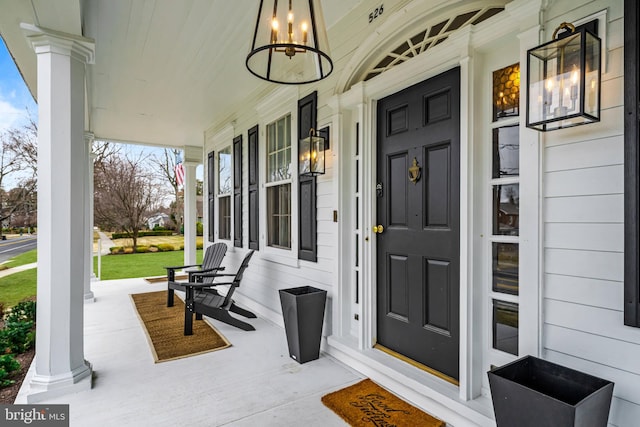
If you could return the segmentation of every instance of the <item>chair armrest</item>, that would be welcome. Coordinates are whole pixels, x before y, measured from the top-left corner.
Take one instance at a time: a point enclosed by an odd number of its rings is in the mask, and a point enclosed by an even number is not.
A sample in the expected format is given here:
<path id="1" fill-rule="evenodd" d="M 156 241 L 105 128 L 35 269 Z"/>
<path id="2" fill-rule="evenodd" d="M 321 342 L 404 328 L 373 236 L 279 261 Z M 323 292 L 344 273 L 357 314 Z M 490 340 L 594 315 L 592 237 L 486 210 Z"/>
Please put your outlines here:
<path id="1" fill-rule="evenodd" d="M 212 287 L 220 285 L 230 285 L 234 283 L 232 282 L 216 283 L 205 283 L 185 282 L 170 282 L 172 283 L 186 288 L 195 289 L 200 289 Z"/>
<path id="2" fill-rule="evenodd" d="M 162 267 L 168 270 L 175 270 L 183 268 L 195 267 L 199 267 L 202 265 L 200 264 L 196 264 L 192 265 L 186 265 L 178 266 L 166 267 Z"/>
<path id="3" fill-rule="evenodd" d="M 192 278 L 193 277 L 203 277 L 201 278 L 210 277 L 233 277 L 236 275 L 234 274 L 230 274 L 212 273 L 202 272 L 198 271 L 200 272 L 195 272 L 191 273 Z"/>
<path id="4" fill-rule="evenodd" d="M 207 269 L 202 269 L 197 272 L 198 273 L 193 273 L 196 274 L 200 275 L 203 273 L 208 273 L 214 271 L 220 271 L 225 269 L 224 265 L 220 267 L 216 267 Z"/>

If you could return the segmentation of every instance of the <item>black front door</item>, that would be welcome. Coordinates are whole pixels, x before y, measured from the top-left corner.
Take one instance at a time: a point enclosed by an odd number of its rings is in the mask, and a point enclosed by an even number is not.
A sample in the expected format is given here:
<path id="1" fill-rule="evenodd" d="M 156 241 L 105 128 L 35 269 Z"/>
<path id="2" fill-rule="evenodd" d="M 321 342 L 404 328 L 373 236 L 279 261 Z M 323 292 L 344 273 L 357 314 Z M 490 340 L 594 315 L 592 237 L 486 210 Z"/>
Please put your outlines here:
<path id="1" fill-rule="evenodd" d="M 383 229 L 377 228 L 377 342 L 383 346 L 455 379 L 459 377 L 459 180 L 460 138 L 460 70 L 456 68 L 382 99 L 378 104 L 377 185 L 377 219 Z"/>

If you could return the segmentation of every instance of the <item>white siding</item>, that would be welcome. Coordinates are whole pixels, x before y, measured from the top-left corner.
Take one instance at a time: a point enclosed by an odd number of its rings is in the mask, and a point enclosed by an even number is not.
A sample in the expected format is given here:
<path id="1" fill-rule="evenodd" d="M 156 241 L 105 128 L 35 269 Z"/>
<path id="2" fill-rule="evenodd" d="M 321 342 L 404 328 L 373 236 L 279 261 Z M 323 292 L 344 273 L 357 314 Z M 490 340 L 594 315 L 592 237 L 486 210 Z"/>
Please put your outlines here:
<path id="1" fill-rule="evenodd" d="M 624 201 L 623 154 L 623 68 L 622 1 L 594 1 L 582 8 L 577 8 L 574 2 L 556 2 L 549 12 L 549 29 L 557 26 L 556 21 L 577 19 L 608 8 L 606 70 L 603 74 L 601 123 L 545 134 L 541 140 L 544 145 L 542 173 L 543 181 L 543 231 L 544 260 L 542 353 L 545 358 L 615 382 L 610 424 L 618 426 L 636 426 L 640 415 L 640 329 L 627 327 L 623 323 L 623 207 Z"/>
<path id="2" fill-rule="evenodd" d="M 607 9 L 605 70 L 603 74 L 601 122 L 595 124 L 541 134 L 542 155 L 540 212 L 542 216 L 541 323 L 542 357 L 616 382 L 610 422 L 616 426 L 634 426 L 640 417 L 640 329 L 623 327 L 623 214 L 624 210 L 623 153 L 623 0 L 557 0 L 551 2 L 544 14 L 547 41 L 560 22 L 577 20 Z M 280 304 L 277 289 L 305 285 L 310 285 L 328 290 L 328 310 L 332 309 L 331 299 L 338 298 L 334 269 L 339 252 L 337 224 L 333 222 L 333 211 L 338 209 L 338 196 L 335 192 L 338 170 L 333 168 L 333 159 L 340 145 L 356 142 L 331 140 L 331 150 L 327 154 L 327 174 L 318 178 L 317 193 L 317 229 L 318 263 L 264 257 L 264 239 L 247 272 L 238 293 L 251 297 L 252 308 L 274 321 L 280 322 Z M 373 4 L 363 1 L 329 31 L 334 76 L 316 84 L 297 87 L 296 98 L 280 114 L 295 113 L 296 101 L 314 90 L 318 91 L 318 127 L 331 126 L 333 136 L 335 111 L 328 103 L 338 90 L 338 77 L 343 78 L 352 58 L 366 39 L 392 16 L 401 28 L 400 10 L 414 3 L 408 0 L 390 0 L 384 2 L 385 14 L 369 25 L 367 17 Z M 212 118 L 212 127 L 206 132 L 207 140 L 220 129 L 234 122 L 234 135 L 242 134 L 244 154 L 243 248 L 229 251 L 225 263 L 231 271 L 238 265 L 248 245 L 247 130 L 260 123 L 259 144 L 265 145 L 265 128 L 258 106 L 268 94 L 257 93 L 241 110 L 229 113 L 227 119 Z M 331 312 L 326 313 L 324 335 L 331 335 Z M 444 7 L 446 0 L 432 0 L 434 8 Z M 294 245 L 297 246 L 297 230 L 293 229 Z M 264 159 L 260 157 L 260 170 L 265 169 Z M 372 49 L 388 49 L 390 46 L 372 46 Z M 291 143 L 296 143 L 298 137 L 294 132 Z M 214 148 L 207 142 L 205 153 Z M 261 223 L 260 236 L 267 231 Z M 291 207 L 297 216 L 296 205 Z"/>

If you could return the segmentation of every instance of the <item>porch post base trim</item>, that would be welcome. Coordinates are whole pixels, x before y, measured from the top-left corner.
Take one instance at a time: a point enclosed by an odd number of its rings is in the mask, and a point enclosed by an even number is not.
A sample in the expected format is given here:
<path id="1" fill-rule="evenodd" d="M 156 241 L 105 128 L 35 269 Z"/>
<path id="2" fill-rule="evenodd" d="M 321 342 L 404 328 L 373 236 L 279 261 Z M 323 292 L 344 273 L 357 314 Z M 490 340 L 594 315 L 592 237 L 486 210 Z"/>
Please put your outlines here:
<path id="1" fill-rule="evenodd" d="M 35 403 L 45 401 L 65 395 L 90 390 L 92 387 L 92 367 L 86 360 L 83 365 L 71 372 L 60 375 L 53 376 L 39 375 L 34 372 L 28 384 L 28 387 L 22 401 L 28 403 Z M 17 398 L 15 403 L 19 403 Z"/>
<path id="2" fill-rule="evenodd" d="M 87 291 L 89 292 L 85 292 L 84 297 L 84 302 L 87 303 L 91 303 L 95 302 L 95 297 L 93 292 L 91 291 Z"/>

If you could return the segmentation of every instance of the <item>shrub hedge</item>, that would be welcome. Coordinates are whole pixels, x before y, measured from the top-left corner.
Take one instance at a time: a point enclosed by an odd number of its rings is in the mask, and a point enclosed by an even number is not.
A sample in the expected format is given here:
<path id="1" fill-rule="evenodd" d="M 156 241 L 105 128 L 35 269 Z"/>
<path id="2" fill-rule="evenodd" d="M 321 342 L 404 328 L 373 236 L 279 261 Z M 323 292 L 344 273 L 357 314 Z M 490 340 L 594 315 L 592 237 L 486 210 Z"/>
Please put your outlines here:
<path id="1" fill-rule="evenodd" d="M 137 245 L 135 253 L 147 253 L 164 252 L 180 250 L 184 250 L 184 245 L 182 244 L 178 247 L 170 244 L 164 243 L 159 244 L 153 244 L 148 246 L 144 245 Z M 121 254 L 129 254 L 134 253 L 133 247 L 114 246 L 110 248 L 110 254 L 114 255 Z M 196 242 L 196 249 L 203 249 L 203 242 Z"/>
<path id="2" fill-rule="evenodd" d="M 14 306 L 9 313 L 4 316 L 4 326 L 0 331 L 0 368 L 0 387 L 6 387 L 16 382 L 8 378 L 12 373 L 20 368 L 20 364 L 15 358 L 15 354 L 25 353 L 35 345 L 35 339 L 36 301 L 23 301 Z"/>
<path id="3" fill-rule="evenodd" d="M 152 245 L 156 247 L 157 247 L 160 252 L 164 252 L 173 251 L 175 250 L 175 247 L 173 245 L 165 243 L 160 243 L 162 244 Z"/>
<path id="4" fill-rule="evenodd" d="M 158 230 L 154 231 L 141 231 L 138 233 L 138 237 L 157 236 L 170 236 L 174 233 L 170 230 Z M 113 233 L 111 238 L 114 239 L 127 238 L 131 238 L 130 233 L 123 232 L 125 233 Z"/>

